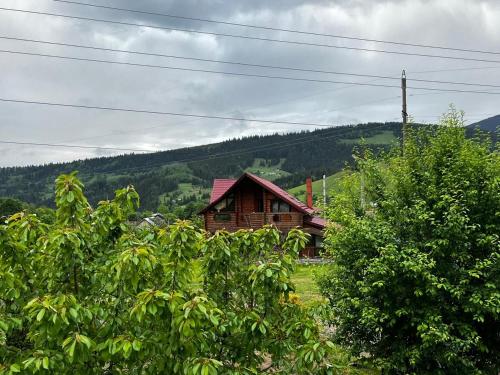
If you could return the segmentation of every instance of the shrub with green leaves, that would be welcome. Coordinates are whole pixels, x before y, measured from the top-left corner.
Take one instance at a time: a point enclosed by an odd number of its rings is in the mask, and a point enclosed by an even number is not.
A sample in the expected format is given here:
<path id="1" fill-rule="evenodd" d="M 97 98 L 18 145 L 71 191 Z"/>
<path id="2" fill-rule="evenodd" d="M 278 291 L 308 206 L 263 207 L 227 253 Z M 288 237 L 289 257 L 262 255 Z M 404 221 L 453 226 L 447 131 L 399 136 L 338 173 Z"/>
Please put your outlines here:
<path id="1" fill-rule="evenodd" d="M 375 158 L 368 153 L 362 154 L 357 161 L 358 171 L 345 177 L 343 192 L 334 196 L 328 212 L 329 218 L 339 224 L 328 229 L 326 245 L 328 253 L 335 263 L 321 278 L 320 287 L 333 309 L 333 323 L 336 327 L 334 339 L 350 348 L 355 356 L 363 353 L 392 374 L 498 374 L 500 367 L 500 162 L 498 150 L 482 134 L 473 139 L 466 139 L 461 114 L 452 111 L 439 126 L 411 129 L 404 145 L 404 156 L 399 150 L 385 157 Z"/>
<path id="2" fill-rule="evenodd" d="M 130 227 L 126 220 L 139 204 L 139 197 L 132 187 L 117 191 L 114 200 L 100 202 L 95 210 L 90 207 L 84 195 L 82 185 L 74 173 L 60 176 L 56 182 L 57 217 L 54 225 L 43 224 L 35 215 L 19 212 L 0 225 L 0 374 L 31 373 L 75 374 L 254 374 L 264 371 L 286 374 L 333 374 L 334 367 L 327 362 L 333 344 L 319 336 L 320 330 L 312 311 L 289 298 L 294 287 L 290 279 L 298 253 L 306 244 L 308 235 L 293 229 L 283 241 L 275 228 L 267 227 L 254 231 L 222 232 L 209 236 L 187 221 L 180 221 L 166 229 L 140 231 Z"/>

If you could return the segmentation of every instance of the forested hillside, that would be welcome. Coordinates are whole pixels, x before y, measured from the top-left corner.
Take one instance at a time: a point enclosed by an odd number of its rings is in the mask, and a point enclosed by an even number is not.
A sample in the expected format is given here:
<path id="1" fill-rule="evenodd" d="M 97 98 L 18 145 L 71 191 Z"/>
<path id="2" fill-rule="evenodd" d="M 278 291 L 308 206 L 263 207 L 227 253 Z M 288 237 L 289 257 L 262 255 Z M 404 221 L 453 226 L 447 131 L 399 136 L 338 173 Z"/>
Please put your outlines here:
<path id="1" fill-rule="evenodd" d="M 496 116 L 491 117 L 469 125 L 469 127 L 474 128 L 478 128 L 484 131 L 495 132 L 500 125 L 500 115 L 496 115 Z"/>
<path id="2" fill-rule="evenodd" d="M 331 175 L 341 170 L 346 164 L 352 162 L 353 149 L 363 137 L 366 143 L 375 149 L 386 148 L 400 136 L 401 123 L 371 123 L 362 125 L 330 128 L 308 132 L 304 131 L 282 135 L 256 136 L 225 141 L 220 143 L 149 154 L 131 154 L 113 157 L 105 157 L 58 164 L 0 169 L 0 196 L 15 197 L 27 202 L 38 205 L 53 206 L 53 182 L 59 174 L 77 170 L 86 187 L 87 193 L 92 203 L 109 198 L 109 192 L 132 183 L 141 195 L 141 210 L 157 210 L 160 205 L 169 210 L 174 206 L 189 206 L 193 210 L 208 199 L 211 183 L 214 178 L 239 176 L 243 171 L 250 171 L 276 182 L 286 188 L 302 185 L 308 175 L 318 180 L 324 173 Z"/>

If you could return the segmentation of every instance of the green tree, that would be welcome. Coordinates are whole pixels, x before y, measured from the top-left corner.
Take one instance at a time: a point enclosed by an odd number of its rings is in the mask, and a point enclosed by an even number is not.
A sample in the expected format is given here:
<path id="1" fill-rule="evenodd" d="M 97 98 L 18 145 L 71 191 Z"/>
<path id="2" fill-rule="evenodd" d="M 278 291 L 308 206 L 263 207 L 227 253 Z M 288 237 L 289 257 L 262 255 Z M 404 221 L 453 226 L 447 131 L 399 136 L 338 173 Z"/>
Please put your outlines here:
<path id="1" fill-rule="evenodd" d="M 133 187 L 116 191 L 114 200 L 100 202 L 94 210 L 84 196 L 82 184 L 74 174 L 60 176 L 56 181 L 56 216 L 54 224 L 43 224 L 37 216 L 21 212 L 10 217 L 5 224 L 0 224 L 0 374 L 32 373 L 79 374 L 257 374 L 261 369 L 280 374 L 332 374 L 335 368 L 328 361 L 333 344 L 322 337 L 313 311 L 288 298 L 294 287 L 290 279 L 298 253 L 306 244 L 308 235 L 293 229 L 284 240 L 277 230 L 269 227 L 255 231 L 221 232 L 210 237 L 188 221 L 180 221 L 166 229 L 137 231 L 127 225 L 126 220 L 138 208 L 139 198 Z"/>
<path id="2" fill-rule="evenodd" d="M 17 199 L 13 198 L 0 198 L 0 217 L 5 216 L 10 216 L 27 208 L 27 204 Z"/>
<path id="3" fill-rule="evenodd" d="M 335 264 L 320 279 L 321 292 L 328 298 L 333 311 L 333 323 L 336 327 L 334 340 L 348 346 L 356 356 L 364 352 L 392 374 L 498 374 L 500 367 L 500 242 L 500 154 L 485 137 L 479 135 L 474 139 L 466 139 L 461 114 L 451 110 L 439 126 L 409 130 L 403 156 L 399 151 L 382 158 L 374 158 L 366 151 L 357 160 L 358 172 L 345 177 L 345 190 L 333 197 L 328 213 L 329 218 L 338 224 L 328 229 L 326 247 Z"/>

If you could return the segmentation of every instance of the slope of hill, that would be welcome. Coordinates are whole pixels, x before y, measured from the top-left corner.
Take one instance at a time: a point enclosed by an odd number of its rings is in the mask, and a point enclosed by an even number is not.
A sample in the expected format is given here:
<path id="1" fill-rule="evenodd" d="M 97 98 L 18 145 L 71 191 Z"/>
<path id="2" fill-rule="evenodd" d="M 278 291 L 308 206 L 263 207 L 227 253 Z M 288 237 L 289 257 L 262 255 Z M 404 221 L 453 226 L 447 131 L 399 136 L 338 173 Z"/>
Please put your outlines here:
<path id="1" fill-rule="evenodd" d="M 497 115 L 480 121 L 469 125 L 469 127 L 474 128 L 479 128 L 484 131 L 492 132 L 496 132 L 497 131 L 497 127 L 500 127 L 500 115 Z"/>
<path id="2" fill-rule="evenodd" d="M 326 191 L 327 197 L 330 191 L 335 191 L 339 189 L 339 181 L 342 176 L 348 172 L 340 171 L 336 173 L 325 178 Z M 323 181 L 320 175 L 318 180 L 313 181 L 312 185 L 313 195 L 313 199 L 315 202 L 323 197 Z M 306 184 L 301 185 L 297 186 L 290 189 L 288 191 L 300 200 L 305 202 L 306 198 Z"/>
<path id="3" fill-rule="evenodd" d="M 36 205 L 53 206 L 53 182 L 59 174 L 77 170 L 86 187 L 86 193 L 92 204 L 112 196 L 112 191 L 132 183 L 141 195 L 141 209 L 156 210 L 159 205 L 169 208 L 207 201 L 212 180 L 218 177 L 237 177 L 244 171 L 250 171 L 271 180 L 286 188 L 303 184 L 307 176 L 312 176 L 315 180 L 320 179 L 323 174 L 332 175 L 352 162 L 352 153 L 362 137 L 368 146 L 376 150 L 387 148 L 391 142 L 400 137 L 401 123 L 371 123 L 352 126 L 335 127 L 312 131 L 249 137 L 225 141 L 220 143 L 147 154 L 131 154 L 40 166 L 0 168 L 0 196 L 11 196 Z"/>

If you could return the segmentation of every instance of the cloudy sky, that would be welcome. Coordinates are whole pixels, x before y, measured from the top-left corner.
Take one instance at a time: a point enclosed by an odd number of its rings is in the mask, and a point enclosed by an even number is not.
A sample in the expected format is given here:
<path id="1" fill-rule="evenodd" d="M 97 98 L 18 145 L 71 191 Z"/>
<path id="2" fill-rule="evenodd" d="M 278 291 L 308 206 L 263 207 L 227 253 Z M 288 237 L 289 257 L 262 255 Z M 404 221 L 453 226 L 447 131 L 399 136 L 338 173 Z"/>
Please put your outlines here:
<path id="1" fill-rule="evenodd" d="M 255 119 L 264 119 L 337 125 L 374 121 L 394 121 L 400 119 L 401 104 L 400 89 L 347 84 L 283 80 L 57 59 L 0 52 L 0 99 L 35 101 Z M 413 82 L 412 78 L 460 82 L 500 84 L 500 54 L 487 54 L 431 49 L 242 27 L 81 6 L 49 0 L 1 0 L 0 7 L 53 13 L 131 23 L 308 43 L 452 56 L 498 61 L 486 62 L 431 58 L 246 39 L 191 32 L 106 23 L 0 10 L 0 36 L 196 58 L 384 76 L 399 77 L 402 69 L 406 69 L 409 86 L 500 92 L 500 88 L 461 86 Z M 456 0 L 271 0 L 79 0 L 88 3 L 198 18 L 356 37 L 500 52 L 500 1 Z M 199 119 L 151 114 L 54 107 L 0 101 L 0 141 L 61 144 L 153 150 L 162 150 L 215 142 L 225 139 L 247 135 L 311 129 L 307 126 L 268 124 L 246 121 Z M 399 85 L 397 80 L 390 80 L 251 67 L 86 49 L 10 40 L 0 38 L 0 50 L 5 50 L 164 66 L 322 80 Z M 416 122 L 434 121 L 452 103 L 465 111 L 467 120 L 471 122 L 500 113 L 500 95 L 427 91 L 409 89 L 408 112 Z M 120 151 L 0 144 L 0 166 L 26 165 L 118 154 Z"/>

